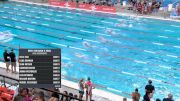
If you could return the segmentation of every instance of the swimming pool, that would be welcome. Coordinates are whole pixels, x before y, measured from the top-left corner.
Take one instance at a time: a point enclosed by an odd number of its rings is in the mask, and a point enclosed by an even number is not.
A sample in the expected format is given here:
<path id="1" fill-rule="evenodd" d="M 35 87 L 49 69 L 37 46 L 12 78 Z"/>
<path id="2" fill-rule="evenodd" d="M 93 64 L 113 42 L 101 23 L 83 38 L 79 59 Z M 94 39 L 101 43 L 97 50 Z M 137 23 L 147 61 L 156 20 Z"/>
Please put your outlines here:
<path id="1" fill-rule="evenodd" d="M 94 13 L 57 8 L 46 7 L 20 3 L 10 2 L 4 4 L 0 4 L 0 31 L 7 34 L 1 34 L 0 51 L 2 53 L 4 48 L 12 48 L 16 49 L 16 54 L 18 54 L 18 48 L 62 48 L 62 74 L 66 76 L 68 80 L 72 80 L 71 78 L 77 79 L 91 77 L 94 83 L 100 85 L 100 90 L 101 89 L 125 96 L 130 97 L 125 93 L 131 93 L 135 87 L 138 87 L 142 95 L 144 95 L 144 87 L 147 83 L 147 79 L 151 79 L 156 88 L 155 98 L 163 98 L 171 91 L 174 95 L 175 100 L 180 99 L 180 61 L 179 57 L 180 49 L 180 22 L 176 22 L 156 20 L 141 18 L 122 16 L 116 16 L 108 14 Z"/>

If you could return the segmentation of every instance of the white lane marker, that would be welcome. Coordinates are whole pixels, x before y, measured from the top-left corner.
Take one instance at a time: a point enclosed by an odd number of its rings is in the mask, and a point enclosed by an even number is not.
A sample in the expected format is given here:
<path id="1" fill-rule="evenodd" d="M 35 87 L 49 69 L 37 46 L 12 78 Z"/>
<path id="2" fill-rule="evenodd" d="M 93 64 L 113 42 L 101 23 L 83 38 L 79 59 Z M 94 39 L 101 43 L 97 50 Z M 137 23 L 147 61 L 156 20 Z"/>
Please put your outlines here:
<path id="1" fill-rule="evenodd" d="M 136 60 L 134 60 L 134 62 L 143 64 L 147 64 L 147 62 Z"/>
<path id="2" fill-rule="evenodd" d="M 52 16 L 54 14 L 48 13 L 46 14 Z"/>
<path id="3" fill-rule="evenodd" d="M 27 20 L 20 20 L 23 22 L 27 22 Z"/>
<path id="4" fill-rule="evenodd" d="M 23 5 L 17 4 L 15 5 L 17 6 L 21 6 Z"/>
<path id="5" fill-rule="evenodd" d="M 59 11 L 57 12 L 61 12 L 63 11 Z"/>
<path id="6" fill-rule="evenodd" d="M 43 12 L 39 12 L 39 14 L 43 14 Z"/>
<path id="7" fill-rule="evenodd" d="M 45 18 L 43 19 L 50 20 L 50 18 L 49 18 Z"/>
<path id="8" fill-rule="evenodd" d="M 41 25 L 45 26 L 49 26 L 49 24 L 44 24 L 44 23 Z"/>
<path id="9" fill-rule="evenodd" d="M 107 89 L 113 91 L 117 92 L 122 93 L 122 91 L 111 88 L 107 87 Z"/>
<path id="10" fill-rule="evenodd" d="M 2 13 L 6 11 L 0 11 Z"/>
<path id="11" fill-rule="evenodd" d="M 18 8 L 14 8 L 14 10 L 18 10 Z"/>
<path id="12" fill-rule="evenodd" d="M 171 67 L 160 65 L 158 66 L 166 69 L 171 69 Z"/>
<path id="13" fill-rule="evenodd" d="M 9 14 L 13 14 L 13 12 L 8 12 Z"/>
<path id="14" fill-rule="evenodd" d="M 2 18 L 7 19 L 9 17 L 3 16 L 2 17 Z"/>
<path id="15" fill-rule="evenodd" d="M 12 27 L 10 24 L 4 24 L 4 25 Z"/>
<path id="16" fill-rule="evenodd" d="M 56 10 L 50 9 L 48 10 L 53 11 L 54 11 Z"/>
<path id="17" fill-rule="evenodd" d="M 177 40 L 180 40 L 180 38 L 177 38 Z"/>
<path id="18" fill-rule="evenodd" d="M 172 47 L 179 48 L 180 48 L 180 46 L 174 46 Z"/>
<path id="19" fill-rule="evenodd" d="M 56 20 L 54 21 L 61 22 L 62 22 L 62 20 Z"/>
<path id="20" fill-rule="evenodd" d="M 88 33 L 95 34 L 94 32 L 83 30 L 79 30 L 82 32 Z"/>
<path id="21" fill-rule="evenodd" d="M 165 44 L 154 42 L 152 42 L 153 44 L 163 46 Z"/>
<path id="22" fill-rule="evenodd" d="M 58 45 L 58 46 L 67 47 L 67 45 L 56 43 L 52 42 L 51 44 Z"/>
<path id="23" fill-rule="evenodd" d="M 87 39 L 83 39 L 83 40 L 91 42 L 100 43 L 100 42 L 92 40 Z"/>
<path id="24" fill-rule="evenodd" d="M 91 25 L 92 27 L 101 28 L 105 28 L 105 27 L 93 25 Z"/>
<path id="25" fill-rule="evenodd" d="M 67 60 L 71 60 L 71 59 L 66 57 L 62 57 L 62 59 Z"/>
<path id="26" fill-rule="evenodd" d="M 71 48 L 79 50 L 86 51 L 85 49 L 75 47 L 71 46 L 68 47 Z"/>
<path id="27" fill-rule="evenodd" d="M 4 8 L 10 8 L 6 6 L 5 6 Z"/>
<path id="28" fill-rule="evenodd" d="M 75 14 L 82 15 L 81 13 L 77 13 Z"/>
<path id="29" fill-rule="evenodd" d="M 162 84 L 162 80 L 158 80 L 153 78 L 148 78 L 149 80 L 158 81 L 156 82 L 161 82 Z"/>
<path id="30" fill-rule="evenodd" d="M 175 31 L 169 30 L 164 30 L 167 32 L 173 32 Z"/>
<path id="31" fill-rule="evenodd" d="M 113 24 L 113 22 L 103 21 L 100 22 L 111 24 Z"/>
<path id="32" fill-rule="evenodd" d="M 176 27 L 180 27 L 180 26 L 175 25 L 171 25 L 171 26 Z"/>
<path id="33" fill-rule="evenodd" d="M 157 37 L 164 38 L 169 38 L 166 36 L 159 36 Z"/>
<path id="34" fill-rule="evenodd" d="M 72 12 L 68 12 L 66 13 L 70 13 Z"/>
<path id="35" fill-rule="evenodd" d="M 13 20 L 17 21 L 17 19 L 15 18 L 10 18 Z"/>
<path id="36" fill-rule="evenodd" d="M 27 30 L 34 31 L 36 29 L 28 28 L 27 29 Z"/>
<path id="37" fill-rule="evenodd" d="M 36 22 L 32 22 L 30 23 L 37 24 L 37 22 Z"/>
<path id="38" fill-rule="evenodd" d="M 39 19 L 41 17 L 36 16 L 35 18 Z"/>
<path id="39" fill-rule="evenodd" d="M 36 9 L 38 8 L 36 7 L 32 7 Z"/>
<path id="40" fill-rule="evenodd" d="M 111 36 L 111 35 L 99 33 L 96 33 L 96 34 L 104 36 Z"/>
<path id="41" fill-rule="evenodd" d="M 144 52 L 155 54 L 157 54 L 155 52 L 147 50 L 144 50 Z"/>
<path id="42" fill-rule="evenodd" d="M 26 15 L 27 17 L 31 17 L 31 15 Z"/>
<path id="43" fill-rule="evenodd" d="M 25 12 L 28 10 L 21 10 Z"/>
<path id="44" fill-rule="evenodd" d="M 135 74 L 127 72 L 122 71 L 123 74 L 132 75 L 130 76 L 135 76 Z"/>
<path id="45" fill-rule="evenodd" d="M 61 15 L 57 14 L 59 15 L 55 15 L 58 16 L 63 16 Z"/>
<path id="46" fill-rule="evenodd" d="M 19 15 L 21 16 L 23 14 L 18 13 L 20 14 L 16 14 Z"/>
<path id="47" fill-rule="evenodd" d="M 72 36 L 66 36 L 66 37 L 75 39 L 79 39 L 82 40 L 82 38 L 80 38 Z"/>
<path id="48" fill-rule="evenodd" d="M 174 58 L 178 58 L 178 56 L 168 54 L 165 56 L 173 57 Z"/>
<path id="49" fill-rule="evenodd" d="M 74 17 L 68 16 L 65 17 L 72 18 Z"/>
<path id="50" fill-rule="evenodd" d="M 19 26 L 15 26 L 16 28 L 21 29 L 23 27 Z"/>

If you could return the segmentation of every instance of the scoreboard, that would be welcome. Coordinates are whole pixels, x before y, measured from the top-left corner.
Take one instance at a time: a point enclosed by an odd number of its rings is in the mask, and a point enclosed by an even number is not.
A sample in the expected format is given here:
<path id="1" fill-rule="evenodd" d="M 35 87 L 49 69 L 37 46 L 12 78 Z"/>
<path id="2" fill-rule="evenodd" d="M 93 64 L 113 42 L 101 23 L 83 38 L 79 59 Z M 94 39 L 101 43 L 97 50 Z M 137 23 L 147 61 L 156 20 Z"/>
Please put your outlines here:
<path id="1" fill-rule="evenodd" d="M 19 87 L 26 88 L 60 88 L 61 86 L 61 50 L 59 49 L 19 49 Z"/>

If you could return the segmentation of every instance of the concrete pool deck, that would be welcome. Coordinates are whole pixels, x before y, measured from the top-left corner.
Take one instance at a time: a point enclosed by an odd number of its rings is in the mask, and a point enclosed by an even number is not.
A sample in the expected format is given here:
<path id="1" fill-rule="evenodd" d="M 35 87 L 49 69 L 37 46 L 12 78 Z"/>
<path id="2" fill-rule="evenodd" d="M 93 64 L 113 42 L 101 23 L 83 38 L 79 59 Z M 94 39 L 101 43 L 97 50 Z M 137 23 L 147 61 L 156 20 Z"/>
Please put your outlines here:
<path id="1" fill-rule="evenodd" d="M 102 90 L 101 90 L 97 88 L 98 89 L 94 89 L 93 92 L 93 99 L 96 101 L 122 101 L 123 97 L 109 92 Z M 62 88 L 60 88 L 60 92 L 61 90 L 62 92 L 65 91 L 65 90 L 74 94 L 78 94 L 77 95 L 79 94 L 78 90 L 79 88 L 77 83 L 67 80 L 62 77 L 61 81 L 62 83 Z M 4 75 L 18 79 L 19 78 L 18 74 L 10 73 L 9 71 L 8 74 L 5 70 L 5 64 L 4 62 L 0 62 L 0 72 L 3 76 Z M 17 69 L 19 72 L 19 68 L 17 65 Z M 128 99 L 128 101 L 131 101 L 131 99 Z M 84 98 L 85 100 L 85 95 Z"/>

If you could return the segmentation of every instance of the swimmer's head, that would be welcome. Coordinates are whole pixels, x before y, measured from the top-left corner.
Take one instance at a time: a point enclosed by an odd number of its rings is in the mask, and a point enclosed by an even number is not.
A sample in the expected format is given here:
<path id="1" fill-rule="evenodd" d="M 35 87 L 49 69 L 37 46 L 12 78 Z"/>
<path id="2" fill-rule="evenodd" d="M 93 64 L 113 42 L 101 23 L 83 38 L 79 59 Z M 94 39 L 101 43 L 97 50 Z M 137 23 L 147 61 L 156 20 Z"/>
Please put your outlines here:
<path id="1" fill-rule="evenodd" d="M 89 76 L 87 80 L 90 81 L 91 80 Z"/>

